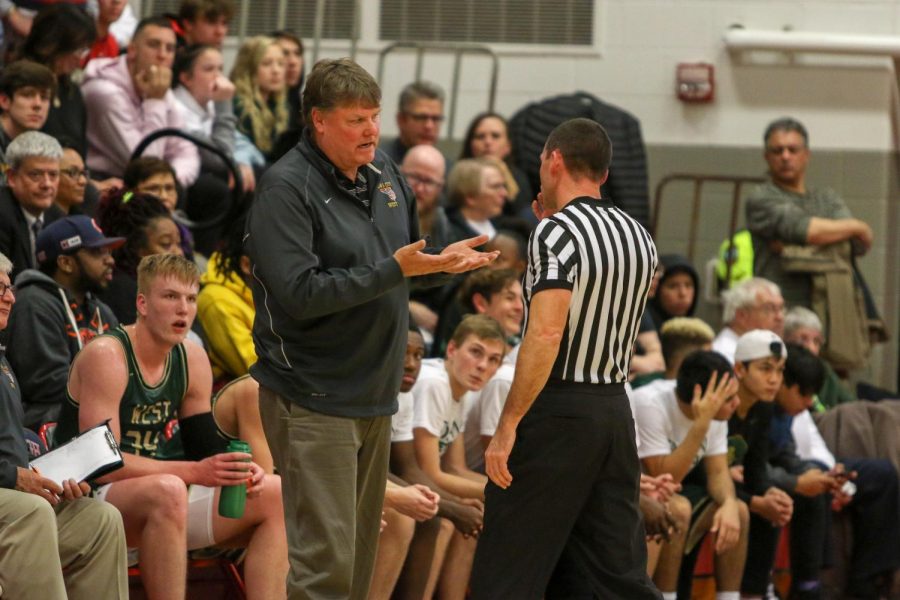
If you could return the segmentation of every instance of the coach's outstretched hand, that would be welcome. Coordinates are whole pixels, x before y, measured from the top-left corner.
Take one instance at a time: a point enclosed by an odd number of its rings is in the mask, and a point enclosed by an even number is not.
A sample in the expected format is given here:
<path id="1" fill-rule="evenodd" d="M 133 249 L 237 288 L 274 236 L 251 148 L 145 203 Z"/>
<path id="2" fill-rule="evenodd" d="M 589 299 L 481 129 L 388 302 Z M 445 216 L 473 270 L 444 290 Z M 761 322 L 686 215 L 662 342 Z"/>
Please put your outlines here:
<path id="1" fill-rule="evenodd" d="M 494 261 L 500 255 L 499 251 L 485 252 L 476 251 L 475 248 L 484 244 L 489 241 L 488 235 L 481 235 L 479 236 L 456 242 L 445 247 L 441 254 L 453 254 L 462 256 L 463 260 L 459 264 L 444 270 L 445 272 L 452 273 L 460 273 L 480 268 Z"/>

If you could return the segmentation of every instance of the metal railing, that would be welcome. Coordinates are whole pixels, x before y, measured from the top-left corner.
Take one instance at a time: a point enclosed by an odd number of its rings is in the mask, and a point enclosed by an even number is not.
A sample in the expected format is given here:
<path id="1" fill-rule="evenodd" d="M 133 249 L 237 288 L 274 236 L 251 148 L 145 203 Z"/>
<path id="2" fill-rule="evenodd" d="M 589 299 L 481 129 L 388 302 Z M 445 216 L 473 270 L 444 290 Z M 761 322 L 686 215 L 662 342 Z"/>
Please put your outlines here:
<path id="1" fill-rule="evenodd" d="M 693 189 L 687 255 L 690 262 L 694 264 L 697 235 L 700 219 L 700 207 L 704 183 L 724 183 L 733 185 L 731 199 L 729 227 L 727 235 L 729 246 L 726 256 L 732 256 L 734 251 L 734 237 L 737 227 L 741 197 L 741 190 L 744 185 L 764 183 L 766 179 L 759 177 L 735 176 L 704 174 L 674 173 L 661 178 L 655 189 L 652 224 L 652 234 L 654 239 L 658 239 L 658 228 L 660 221 L 660 212 L 662 208 L 665 188 L 673 182 L 693 182 Z M 727 286 L 731 282 L 732 261 L 727 260 L 725 281 Z"/>
<path id="2" fill-rule="evenodd" d="M 491 73 L 488 94 L 487 110 L 493 111 L 495 106 L 499 68 L 499 60 L 496 54 L 490 47 L 477 44 L 450 42 L 394 42 L 381 50 L 378 59 L 377 80 L 383 91 L 384 72 L 386 60 L 389 54 L 399 50 L 407 50 L 416 52 L 415 81 L 421 80 L 424 66 L 425 53 L 429 51 L 454 54 L 454 61 L 451 88 L 449 96 L 449 104 L 448 125 L 445 135 L 449 138 L 453 133 L 456 119 L 460 79 L 460 72 L 463 55 L 486 55 L 491 61 Z"/>

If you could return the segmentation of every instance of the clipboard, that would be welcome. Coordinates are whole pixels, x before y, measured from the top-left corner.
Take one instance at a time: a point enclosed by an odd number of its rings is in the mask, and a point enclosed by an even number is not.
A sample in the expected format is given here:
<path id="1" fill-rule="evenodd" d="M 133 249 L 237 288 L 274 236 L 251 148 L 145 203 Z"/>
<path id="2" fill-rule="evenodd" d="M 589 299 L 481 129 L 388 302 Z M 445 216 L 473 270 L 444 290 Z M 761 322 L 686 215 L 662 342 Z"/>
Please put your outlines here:
<path id="1" fill-rule="evenodd" d="M 119 447 L 109 426 L 109 419 L 83 432 L 71 440 L 31 461 L 30 466 L 39 471 L 42 476 L 62 485 L 63 480 L 73 479 L 78 482 L 91 480 L 123 467 L 124 463 Z"/>

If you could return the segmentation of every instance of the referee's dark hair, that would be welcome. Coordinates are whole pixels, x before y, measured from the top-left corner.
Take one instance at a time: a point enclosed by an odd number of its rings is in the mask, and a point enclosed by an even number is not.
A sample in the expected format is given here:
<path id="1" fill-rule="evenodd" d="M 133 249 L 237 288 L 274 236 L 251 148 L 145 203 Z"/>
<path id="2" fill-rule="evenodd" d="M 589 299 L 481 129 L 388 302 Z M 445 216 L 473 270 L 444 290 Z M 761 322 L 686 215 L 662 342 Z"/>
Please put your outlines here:
<path id="1" fill-rule="evenodd" d="M 545 148 L 548 155 L 555 150 L 560 150 L 566 168 L 570 174 L 576 177 L 582 176 L 594 181 L 601 181 L 609 167 L 612 156 L 612 149 L 610 140 L 606 131 L 598 122 L 585 118 L 576 118 L 565 122 L 556 127 L 547 138 Z"/>
<path id="2" fill-rule="evenodd" d="M 699 385 L 704 391 L 714 372 L 719 374 L 719 379 L 726 373 L 734 377 L 733 369 L 729 361 L 716 351 L 695 351 L 685 358 L 678 372 L 676 383 L 676 397 L 680 401 L 688 404 L 692 403 L 695 386 Z"/>
<path id="3" fill-rule="evenodd" d="M 784 369 L 784 386 L 789 387 L 795 385 L 799 386 L 799 390 L 802 395 L 807 396 L 817 393 L 821 389 L 826 377 L 825 368 L 821 360 L 804 347 L 793 343 L 787 343 L 787 356 Z"/>

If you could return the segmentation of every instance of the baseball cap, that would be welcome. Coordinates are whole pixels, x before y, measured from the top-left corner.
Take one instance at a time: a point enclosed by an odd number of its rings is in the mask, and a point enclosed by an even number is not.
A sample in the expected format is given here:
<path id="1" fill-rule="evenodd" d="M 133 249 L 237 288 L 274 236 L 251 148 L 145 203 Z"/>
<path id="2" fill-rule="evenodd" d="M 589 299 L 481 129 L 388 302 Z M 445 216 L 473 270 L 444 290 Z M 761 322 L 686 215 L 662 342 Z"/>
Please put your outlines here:
<path id="1" fill-rule="evenodd" d="M 756 329 L 743 334 L 738 340 L 734 356 L 735 363 L 755 360 L 772 356 L 776 358 L 787 358 L 787 350 L 785 345 L 781 338 L 776 334 L 768 330 Z"/>
<path id="2" fill-rule="evenodd" d="M 39 263 L 53 262 L 61 254 L 73 254 L 81 248 L 95 248 L 108 247 L 112 249 L 117 248 L 124 244 L 126 240 L 122 237 L 106 237 L 103 232 L 93 219 L 84 215 L 76 215 L 63 218 L 53 222 L 42 229 L 39 234 L 36 241 L 36 255 Z"/>

